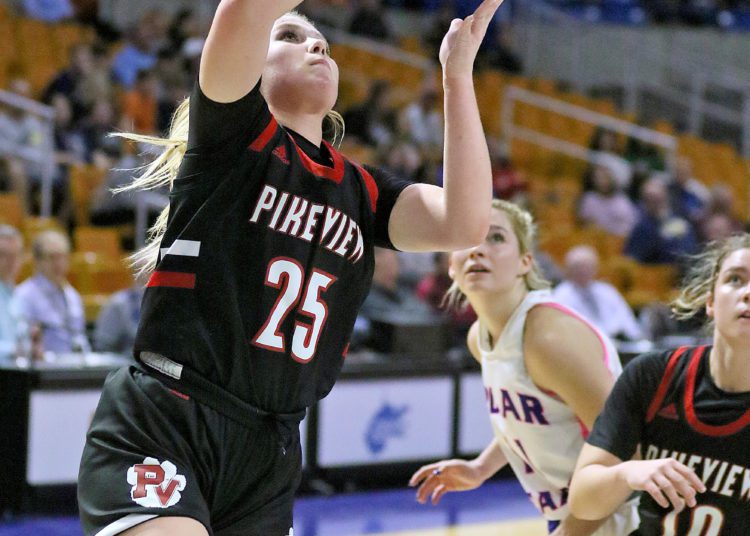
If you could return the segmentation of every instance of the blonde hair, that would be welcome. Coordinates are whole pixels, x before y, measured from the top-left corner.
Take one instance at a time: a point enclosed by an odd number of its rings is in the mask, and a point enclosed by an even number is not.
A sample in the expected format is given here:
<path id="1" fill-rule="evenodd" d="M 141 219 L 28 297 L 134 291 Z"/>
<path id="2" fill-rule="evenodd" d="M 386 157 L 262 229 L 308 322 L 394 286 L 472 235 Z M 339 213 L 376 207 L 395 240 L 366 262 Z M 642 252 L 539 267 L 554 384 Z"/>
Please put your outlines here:
<path id="1" fill-rule="evenodd" d="M 544 276 L 534 255 L 536 248 L 538 229 L 531 214 L 526 210 L 513 203 L 498 199 L 492 199 L 492 208 L 504 212 L 508 217 L 518 242 L 520 255 L 530 254 L 531 260 L 530 270 L 523 277 L 527 290 L 537 290 L 550 288 L 551 284 Z M 467 299 L 458 286 L 455 280 L 446 293 L 442 303 L 449 308 L 461 308 L 466 305 Z"/>
<path id="2" fill-rule="evenodd" d="M 685 278 L 680 294 L 671 304 L 671 309 L 674 316 L 681 320 L 687 320 L 704 311 L 709 297 L 713 292 L 723 263 L 728 256 L 739 249 L 750 249 L 750 234 L 744 233 L 734 235 L 722 240 L 710 243 L 704 251 L 692 258 L 691 267 Z"/>
<path id="3" fill-rule="evenodd" d="M 129 185 L 116 189 L 115 193 L 126 191 L 154 189 L 167 186 L 171 189 L 186 150 L 189 128 L 189 98 L 185 98 L 175 111 L 173 115 L 167 138 L 148 136 L 131 133 L 115 133 L 111 135 L 133 141 L 163 147 L 163 152 L 149 164 L 137 169 L 142 172 Z M 154 270 L 157 262 L 160 243 L 165 233 L 169 216 L 169 205 L 162 210 L 149 232 L 147 245 L 129 257 L 137 277 L 142 277 Z M 339 147 L 346 131 L 343 116 L 334 110 L 328 110 L 323 121 L 323 132 L 333 145 Z M 307 17 L 292 10 L 288 14 L 298 17 L 313 25 Z"/>

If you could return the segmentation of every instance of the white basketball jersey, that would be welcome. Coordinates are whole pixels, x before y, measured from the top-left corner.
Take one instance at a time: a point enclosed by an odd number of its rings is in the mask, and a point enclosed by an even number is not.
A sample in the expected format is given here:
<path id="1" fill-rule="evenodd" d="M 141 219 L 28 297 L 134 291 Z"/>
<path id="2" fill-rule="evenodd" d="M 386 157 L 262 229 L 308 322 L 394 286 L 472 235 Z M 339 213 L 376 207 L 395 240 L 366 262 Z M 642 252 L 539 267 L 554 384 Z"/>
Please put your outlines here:
<path id="1" fill-rule="evenodd" d="M 567 496 L 568 488 L 584 439 L 585 429 L 572 410 L 555 394 L 541 389 L 531 380 L 525 367 L 523 352 L 523 336 L 527 314 L 534 306 L 547 306 L 556 308 L 577 318 L 582 317 L 555 301 L 550 291 L 530 291 L 512 315 L 499 338 L 491 348 L 487 328 L 480 323 L 479 340 L 484 388 L 492 425 L 496 437 L 518 479 L 534 504 L 547 520 L 560 520 L 568 515 Z M 615 378 L 623 371 L 618 354 L 611 341 L 601 332 L 589 324 L 600 340 L 604 349 L 606 365 Z"/>

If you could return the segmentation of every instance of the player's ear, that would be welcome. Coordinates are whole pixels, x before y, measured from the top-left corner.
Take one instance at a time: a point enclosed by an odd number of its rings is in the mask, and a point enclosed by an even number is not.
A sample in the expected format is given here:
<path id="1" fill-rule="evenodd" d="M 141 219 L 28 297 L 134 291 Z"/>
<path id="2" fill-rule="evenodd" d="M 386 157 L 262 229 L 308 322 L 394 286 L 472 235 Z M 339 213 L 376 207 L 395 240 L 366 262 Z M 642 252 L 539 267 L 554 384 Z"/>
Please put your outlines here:
<path id="1" fill-rule="evenodd" d="M 705 307 L 706 311 L 706 315 L 710 318 L 714 319 L 714 300 L 713 291 L 709 291 L 707 295 L 706 300 L 706 305 Z"/>

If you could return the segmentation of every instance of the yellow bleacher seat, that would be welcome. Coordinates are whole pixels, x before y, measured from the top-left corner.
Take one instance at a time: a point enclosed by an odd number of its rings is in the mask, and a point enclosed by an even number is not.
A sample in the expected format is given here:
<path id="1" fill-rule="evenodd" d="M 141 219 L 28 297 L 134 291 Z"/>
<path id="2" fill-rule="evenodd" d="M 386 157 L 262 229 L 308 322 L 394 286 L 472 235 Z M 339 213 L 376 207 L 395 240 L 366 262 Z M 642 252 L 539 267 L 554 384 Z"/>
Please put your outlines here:
<path id="1" fill-rule="evenodd" d="M 0 196 L 0 223 L 14 226 L 18 229 L 22 228 L 24 216 L 24 210 L 21 201 L 15 193 L 2 193 Z"/>
<path id="2" fill-rule="evenodd" d="M 122 257 L 123 253 L 121 246 L 119 229 L 114 228 L 83 226 L 78 226 L 74 231 L 74 243 L 75 251 L 80 252 L 93 252 L 110 259 L 118 259 Z"/>

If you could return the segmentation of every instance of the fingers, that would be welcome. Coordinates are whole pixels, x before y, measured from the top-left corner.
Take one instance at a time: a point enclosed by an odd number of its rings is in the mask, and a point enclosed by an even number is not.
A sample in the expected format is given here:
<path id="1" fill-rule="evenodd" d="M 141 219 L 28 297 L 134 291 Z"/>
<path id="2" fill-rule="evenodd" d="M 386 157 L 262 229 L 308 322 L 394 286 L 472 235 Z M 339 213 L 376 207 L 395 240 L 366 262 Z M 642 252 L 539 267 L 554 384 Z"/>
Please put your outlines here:
<path id="1" fill-rule="evenodd" d="M 437 486 L 432 494 L 432 504 L 437 505 L 442 497 L 442 496 L 449 491 L 445 485 L 441 484 Z"/>
<path id="2" fill-rule="evenodd" d="M 676 469 L 688 482 L 690 486 L 699 492 L 702 493 L 706 491 L 706 486 L 693 470 L 686 466 L 678 462 Z"/>
<path id="3" fill-rule="evenodd" d="M 409 486 L 413 487 L 418 484 L 433 473 L 433 471 L 439 468 L 440 462 L 426 465 L 418 469 L 412 476 L 409 482 Z"/>
<path id="4" fill-rule="evenodd" d="M 663 494 L 659 486 L 655 481 L 651 480 L 645 484 L 644 489 L 657 503 L 657 504 L 663 508 L 669 508 L 669 502 Z"/>
<path id="5" fill-rule="evenodd" d="M 492 18 L 497 10 L 503 2 L 503 0 L 484 0 L 477 8 L 474 13 L 476 19 L 480 29 L 485 32 Z"/>
<path id="6" fill-rule="evenodd" d="M 416 499 L 420 504 L 424 504 L 427 500 L 428 497 L 432 496 L 434 502 L 434 495 L 437 488 L 441 486 L 441 483 L 437 476 L 431 473 L 426 480 L 421 484 L 417 491 Z"/>
<path id="7" fill-rule="evenodd" d="M 666 476 L 671 482 L 679 495 L 684 501 L 687 506 L 692 507 L 696 505 L 696 490 L 691 485 L 689 481 L 679 472 L 674 468 L 667 468 L 666 472 Z"/>
<path id="8" fill-rule="evenodd" d="M 657 484 L 662 494 L 665 495 L 676 511 L 682 511 L 685 506 L 685 501 L 680 497 L 674 484 L 665 476 L 661 474 L 658 474 L 653 477 L 653 481 Z"/>

